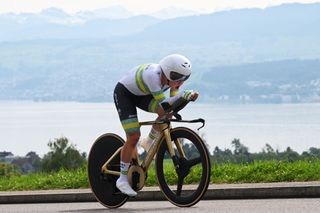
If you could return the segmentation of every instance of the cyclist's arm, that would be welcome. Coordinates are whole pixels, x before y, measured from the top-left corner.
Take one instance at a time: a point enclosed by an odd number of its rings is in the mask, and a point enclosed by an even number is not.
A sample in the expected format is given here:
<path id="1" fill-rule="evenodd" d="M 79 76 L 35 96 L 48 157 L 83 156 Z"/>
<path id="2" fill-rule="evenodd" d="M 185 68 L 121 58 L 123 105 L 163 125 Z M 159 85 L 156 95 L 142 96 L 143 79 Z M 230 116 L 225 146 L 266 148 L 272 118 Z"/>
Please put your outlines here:
<path id="1" fill-rule="evenodd" d="M 158 102 L 162 109 L 166 110 L 170 107 L 171 107 L 173 103 L 177 101 L 178 99 L 182 97 L 184 99 L 190 101 L 194 101 L 197 99 L 198 95 L 198 93 L 191 90 L 187 90 L 183 91 L 174 96 L 170 97 L 167 98 L 163 92 L 163 91 L 153 93 L 151 92 L 155 100 Z"/>

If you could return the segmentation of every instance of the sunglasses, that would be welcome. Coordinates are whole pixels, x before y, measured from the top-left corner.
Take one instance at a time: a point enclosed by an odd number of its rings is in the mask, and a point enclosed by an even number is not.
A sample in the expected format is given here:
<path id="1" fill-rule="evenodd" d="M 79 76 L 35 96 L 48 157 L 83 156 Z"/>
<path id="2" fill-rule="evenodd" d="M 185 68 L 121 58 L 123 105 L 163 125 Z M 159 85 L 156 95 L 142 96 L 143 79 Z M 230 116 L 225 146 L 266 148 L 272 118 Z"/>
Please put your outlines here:
<path id="1" fill-rule="evenodd" d="M 187 80 L 190 76 L 191 75 L 185 75 L 172 71 L 170 73 L 170 79 L 173 81 L 183 81 Z"/>

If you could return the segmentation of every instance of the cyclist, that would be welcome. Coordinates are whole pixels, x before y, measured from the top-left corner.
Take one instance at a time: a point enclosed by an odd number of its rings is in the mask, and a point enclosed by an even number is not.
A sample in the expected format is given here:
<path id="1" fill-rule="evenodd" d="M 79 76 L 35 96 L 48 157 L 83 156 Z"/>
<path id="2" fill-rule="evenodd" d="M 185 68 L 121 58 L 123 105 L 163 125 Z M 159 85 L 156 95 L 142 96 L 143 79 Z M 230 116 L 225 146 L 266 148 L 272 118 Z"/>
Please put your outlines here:
<path id="1" fill-rule="evenodd" d="M 136 150 L 136 144 L 138 143 L 140 136 L 140 129 L 136 107 L 149 112 L 157 113 L 159 117 L 163 115 L 166 109 L 179 98 L 182 97 L 188 100 L 195 101 L 198 97 L 198 93 L 191 90 L 179 91 L 180 86 L 188 79 L 191 74 L 191 62 L 184 56 L 177 54 L 172 54 L 165 57 L 157 64 L 143 64 L 134 68 L 118 82 L 114 90 L 114 100 L 121 122 L 126 134 L 126 142 L 123 147 L 121 153 L 120 168 L 121 174 L 116 183 L 117 188 L 123 193 L 129 196 L 136 196 L 137 194 L 129 185 L 127 176 L 128 170 L 133 154 Z M 160 136 L 158 125 L 153 125 L 149 134 L 146 138 L 142 140 L 141 145 L 147 152 L 153 141 Z M 170 97 L 166 97 L 164 92 L 170 88 Z"/>

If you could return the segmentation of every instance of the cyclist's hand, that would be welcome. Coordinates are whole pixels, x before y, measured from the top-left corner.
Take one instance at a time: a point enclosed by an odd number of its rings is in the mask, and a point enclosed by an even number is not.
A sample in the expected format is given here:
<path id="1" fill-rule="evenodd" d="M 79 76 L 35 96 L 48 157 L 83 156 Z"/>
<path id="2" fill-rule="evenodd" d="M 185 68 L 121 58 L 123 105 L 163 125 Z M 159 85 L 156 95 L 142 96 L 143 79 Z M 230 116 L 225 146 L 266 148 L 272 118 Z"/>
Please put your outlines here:
<path id="1" fill-rule="evenodd" d="M 196 101 L 197 97 L 198 99 L 199 93 L 197 92 L 193 92 L 192 96 L 191 97 L 191 101 Z"/>
<path id="2" fill-rule="evenodd" d="M 191 90 L 185 90 L 183 95 L 182 97 L 186 100 L 190 101 L 194 101 L 198 98 L 199 94 L 198 92 Z"/>

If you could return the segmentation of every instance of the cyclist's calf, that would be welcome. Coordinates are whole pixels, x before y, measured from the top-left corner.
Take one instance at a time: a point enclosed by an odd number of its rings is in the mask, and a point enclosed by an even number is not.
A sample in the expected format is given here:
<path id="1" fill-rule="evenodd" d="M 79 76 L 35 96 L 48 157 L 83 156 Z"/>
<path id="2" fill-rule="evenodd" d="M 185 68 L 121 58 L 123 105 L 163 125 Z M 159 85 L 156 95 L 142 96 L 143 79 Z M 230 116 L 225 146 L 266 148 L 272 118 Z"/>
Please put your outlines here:
<path id="1" fill-rule="evenodd" d="M 122 161 L 128 163 L 130 162 L 132 158 L 132 154 L 136 151 L 136 146 L 139 140 L 141 134 L 139 130 L 138 132 L 132 133 L 128 133 L 126 134 L 127 138 L 127 140 L 123 147 L 121 151 L 121 157 Z"/>
<path id="2" fill-rule="evenodd" d="M 126 143 L 130 144 L 130 146 L 135 147 L 138 142 L 141 135 L 140 131 L 133 133 L 127 133 L 126 135 L 127 139 Z"/>

